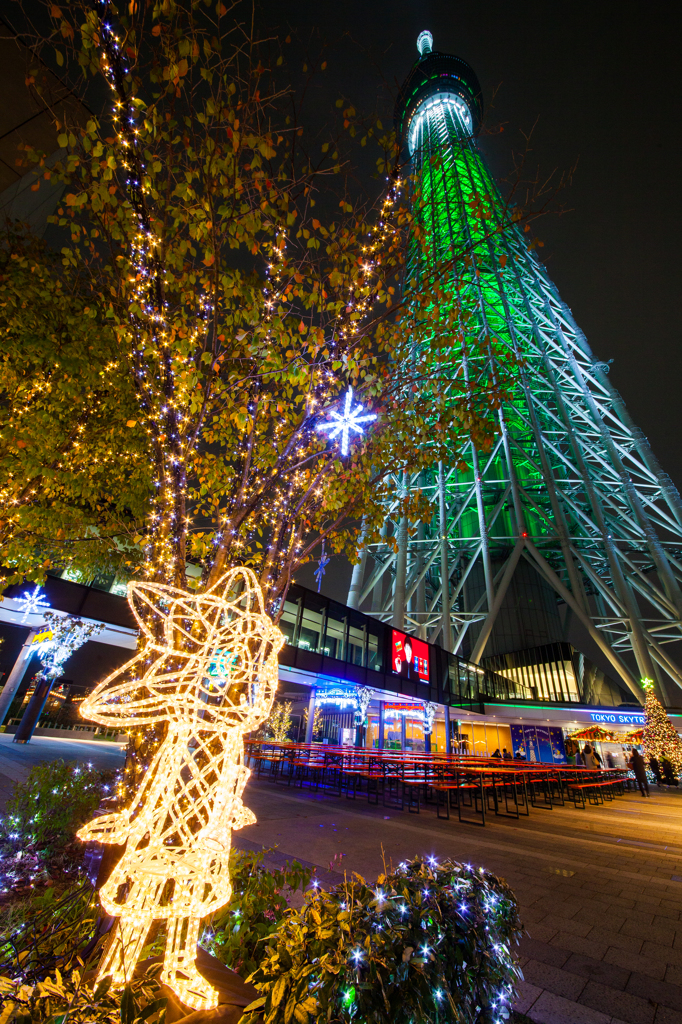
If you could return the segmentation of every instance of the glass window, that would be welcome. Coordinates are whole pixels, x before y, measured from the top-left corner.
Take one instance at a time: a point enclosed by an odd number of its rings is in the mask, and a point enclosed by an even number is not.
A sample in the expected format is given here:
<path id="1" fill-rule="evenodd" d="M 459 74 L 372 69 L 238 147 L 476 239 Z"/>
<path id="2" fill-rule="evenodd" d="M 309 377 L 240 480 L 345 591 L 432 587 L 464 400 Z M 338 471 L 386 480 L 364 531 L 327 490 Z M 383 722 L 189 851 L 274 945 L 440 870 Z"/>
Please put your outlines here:
<path id="1" fill-rule="evenodd" d="M 456 657 L 448 654 L 448 675 L 446 685 L 450 694 L 456 698 L 460 698 L 459 666 Z"/>
<path id="2" fill-rule="evenodd" d="M 395 717 L 391 716 L 385 717 L 384 726 L 384 748 L 391 750 L 398 750 L 402 749 L 402 715 L 396 715 Z"/>
<path id="3" fill-rule="evenodd" d="M 295 646 L 297 642 L 296 631 L 301 600 L 300 598 L 296 600 L 287 599 L 284 603 L 283 611 L 278 624 L 288 643 Z"/>
<path id="4" fill-rule="evenodd" d="M 382 647 L 383 641 L 383 631 L 380 624 L 369 621 L 366 624 L 367 662 L 367 667 L 372 670 L 381 671 L 383 667 Z"/>
<path id="5" fill-rule="evenodd" d="M 305 595 L 297 646 L 302 649 L 317 652 L 321 650 L 325 623 L 325 599 L 308 591 Z"/>
<path id="6" fill-rule="evenodd" d="M 418 719 L 406 718 L 405 725 L 405 749 L 417 752 L 423 752 L 425 749 L 425 743 L 423 721 Z"/>
<path id="7" fill-rule="evenodd" d="M 365 662 L 365 623 L 362 617 L 352 612 L 349 617 L 348 644 L 347 654 L 345 660 L 357 666 L 363 666 Z"/>
<path id="8" fill-rule="evenodd" d="M 327 613 L 324 653 L 330 657 L 345 661 L 346 622 L 345 608 L 333 602 L 330 602 Z"/>

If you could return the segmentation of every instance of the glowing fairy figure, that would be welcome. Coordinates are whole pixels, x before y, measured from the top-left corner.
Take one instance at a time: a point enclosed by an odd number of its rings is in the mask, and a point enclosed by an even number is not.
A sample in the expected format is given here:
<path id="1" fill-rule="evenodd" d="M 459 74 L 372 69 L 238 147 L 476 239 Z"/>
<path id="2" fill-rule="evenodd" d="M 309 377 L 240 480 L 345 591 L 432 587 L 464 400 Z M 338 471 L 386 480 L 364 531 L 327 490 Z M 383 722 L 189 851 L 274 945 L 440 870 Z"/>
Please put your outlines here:
<path id="1" fill-rule="evenodd" d="M 109 727 L 143 727 L 167 722 L 167 733 L 128 809 L 96 818 L 79 830 L 80 839 L 127 845 L 125 852 L 99 893 L 104 910 L 117 918 L 100 961 L 98 980 L 111 974 L 115 986 L 130 980 L 153 920 L 166 919 L 167 943 L 161 980 L 170 986 L 184 1003 L 197 1010 L 217 1005 L 217 991 L 196 971 L 195 962 L 200 920 L 226 904 L 230 897 L 229 858 L 232 830 L 254 822 L 256 817 L 242 805 L 241 795 L 250 772 L 243 763 L 243 736 L 269 717 L 278 680 L 277 655 L 285 639 L 264 612 L 262 594 L 254 573 L 241 567 L 226 574 L 209 592 L 193 595 L 163 584 L 133 583 L 128 586 L 128 598 L 145 639 L 137 656 L 98 685 L 81 706 L 82 716 Z"/>

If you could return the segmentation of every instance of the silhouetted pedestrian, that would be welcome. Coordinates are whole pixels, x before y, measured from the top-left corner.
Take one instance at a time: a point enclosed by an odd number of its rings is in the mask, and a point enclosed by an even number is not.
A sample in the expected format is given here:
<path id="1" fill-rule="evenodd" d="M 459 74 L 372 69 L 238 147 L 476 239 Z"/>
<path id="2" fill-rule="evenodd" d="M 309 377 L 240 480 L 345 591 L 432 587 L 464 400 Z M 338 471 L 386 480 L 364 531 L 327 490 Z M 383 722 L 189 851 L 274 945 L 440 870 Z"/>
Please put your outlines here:
<path id="1" fill-rule="evenodd" d="M 665 784 L 671 786 L 678 786 L 679 784 L 672 765 L 668 758 L 662 757 L 660 763 L 664 781 Z"/>
<path id="2" fill-rule="evenodd" d="M 662 779 L 661 768 L 657 758 L 655 756 L 651 756 L 649 760 L 649 766 L 651 770 L 655 777 L 656 783 L 659 787 L 662 783 Z"/>
<path id="3" fill-rule="evenodd" d="M 634 773 L 642 796 L 650 797 L 648 780 L 646 772 L 646 764 L 641 754 L 633 747 L 628 765 Z"/>
<path id="4" fill-rule="evenodd" d="M 586 744 L 583 750 L 583 762 L 586 768 L 595 769 L 599 767 L 599 763 L 595 757 L 593 750 L 590 744 Z"/>

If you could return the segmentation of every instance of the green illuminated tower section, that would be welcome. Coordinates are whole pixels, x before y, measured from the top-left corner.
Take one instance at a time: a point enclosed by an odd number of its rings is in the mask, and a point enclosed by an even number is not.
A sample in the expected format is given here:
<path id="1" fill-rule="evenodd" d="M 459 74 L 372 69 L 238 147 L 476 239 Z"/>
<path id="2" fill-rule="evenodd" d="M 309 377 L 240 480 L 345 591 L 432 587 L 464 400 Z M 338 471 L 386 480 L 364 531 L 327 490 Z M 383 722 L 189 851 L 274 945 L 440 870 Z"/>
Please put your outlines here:
<path id="1" fill-rule="evenodd" d="M 483 658 L 561 640 L 569 615 L 619 683 L 642 700 L 641 677 L 653 679 L 667 703 L 679 704 L 682 675 L 669 646 L 682 638 L 682 500 L 607 378 L 608 366 L 597 361 L 492 178 L 475 140 L 481 117 L 481 92 L 474 72 L 462 59 L 433 51 L 429 32 L 418 37 L 420 56 L 401 90 L 396 109 L 396 125 L 421 193 L 429 251 L 416 257 L 409 276 L 422 277 L 429 264 L 450 262 L 450 281 L 465 329 L 452 338 L 453 367 L 473 383 L 492 382 L 512 367 L 512 381 L 499 414 L 498 431 L 492 448 L 484 453 L 468 443 L 466 471 L 449 464 L 396 480 L 396 494 L 404 487 L 420 488 L 431 497 L 434 514 L 429 522 L 405 523 L 388 507 L 384 542 L 366 547 L 354 572 L 348 603 L 478 662 Z"/>

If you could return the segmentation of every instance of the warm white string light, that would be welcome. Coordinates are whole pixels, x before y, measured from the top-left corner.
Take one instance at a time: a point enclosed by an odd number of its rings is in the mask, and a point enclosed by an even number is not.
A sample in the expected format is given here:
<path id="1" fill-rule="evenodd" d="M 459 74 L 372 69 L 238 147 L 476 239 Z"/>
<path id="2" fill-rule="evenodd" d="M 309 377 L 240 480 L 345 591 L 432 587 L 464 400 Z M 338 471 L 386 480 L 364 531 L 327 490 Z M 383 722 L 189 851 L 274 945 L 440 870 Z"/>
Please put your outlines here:
<path id="1" fill-rule="evenodd" d="M 132 660 L 105 679 L 81 705 L 81 716 L 116 729 L 167 723 L 167 732 L 137 793 L 125 810 L 96 817 L 78 832 L 80 839 L 127 845 L 124 854 L 99 894 L 105 912 L 118 918 L 100 960 L 98 979 L 111 975 L 114 986 L 125 985 L 131 977 L 153 920 L 167 921 L 167 938 L 162 978 L 188 1007 L 203 1009 L 217 1006 L 217 992 L 196 969 L 195 958 L 201 920 L 230 901 L 229 859 L 232 830 L 254 822 L 256 816 L 242 805 L 241 796 L 250 771 L 244 766 L 243 737 L 270 715 L 278 680 L 278 655 L 285 637 L 264 612 L 262 591 L 252 570 L 236 567 L 204 594 L 191 594 L 163 584 L 130 583 L 127 596 L 144 637 L 143 647 Z"/>

